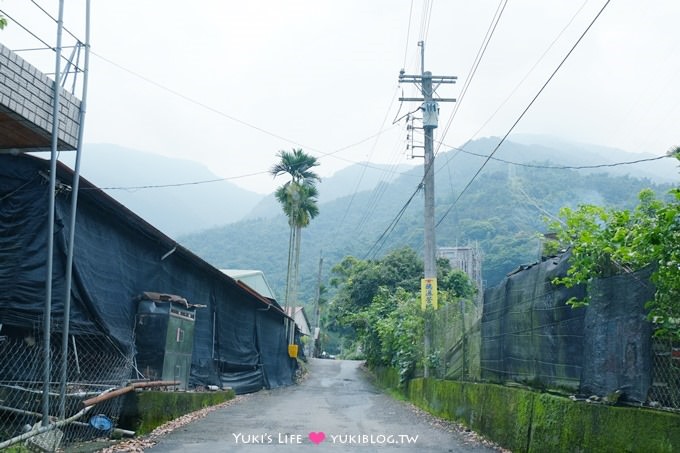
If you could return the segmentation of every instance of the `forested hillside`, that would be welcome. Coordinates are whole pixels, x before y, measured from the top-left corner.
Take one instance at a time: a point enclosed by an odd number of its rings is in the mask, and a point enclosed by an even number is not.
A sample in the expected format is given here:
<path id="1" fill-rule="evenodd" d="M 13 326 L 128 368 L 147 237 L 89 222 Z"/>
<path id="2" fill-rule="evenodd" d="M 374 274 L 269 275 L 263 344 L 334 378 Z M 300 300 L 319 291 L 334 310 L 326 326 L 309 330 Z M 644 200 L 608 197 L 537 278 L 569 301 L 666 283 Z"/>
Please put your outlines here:
<path id="1" fill-rule="evenodd" d="M 541 233 L 546 231 L 544 218 L 554 216 L 561 207 L 590 203 L 615 207 L 630 207 L 636 204 L 638 191 L 648 187 L 662 194 L 670 187 L 630 176 L 618 176 L 553 167 L 560 164 L 548 163 L 556 157 L 547 155 L 546 148 L 508 143 L 503 150 L 502 159 L 522 165 L 492 160 L 461 197 L 461 191 L 481 164 L 482 158 L 469 152 L 487 153 L 493 138 L 466 145 L 466 153 L 455 150 L 437 155 L 436 178 L 436 238 L 438 246 L 466 245 L 475 241 L 483 251 L 483 277 L 487 286 L 495 285 L 508 273 L 521 264 L 535 261 L 539 258 Z M 314 297 L 320 256 L 323 255 L 323 281 L 327 277 L 330 268 L 349 255 L 361 258 L 378 258 L 395 248 L 409 246 L 422 254 L 422 192 L 415 193 L 423 169 L 417 168 L 404 174 L 390 184 L 379 184 L 375 189 L 320 204 L 320 214 L 302 234 L 300 301 L 308 304 Z M 182 238 L 181 243 L 217 267 L 263 269 L 279 298 L 284 294 L 289 232 L 285 217 L 281 214 L 271 218 L 250 219 Z"/>

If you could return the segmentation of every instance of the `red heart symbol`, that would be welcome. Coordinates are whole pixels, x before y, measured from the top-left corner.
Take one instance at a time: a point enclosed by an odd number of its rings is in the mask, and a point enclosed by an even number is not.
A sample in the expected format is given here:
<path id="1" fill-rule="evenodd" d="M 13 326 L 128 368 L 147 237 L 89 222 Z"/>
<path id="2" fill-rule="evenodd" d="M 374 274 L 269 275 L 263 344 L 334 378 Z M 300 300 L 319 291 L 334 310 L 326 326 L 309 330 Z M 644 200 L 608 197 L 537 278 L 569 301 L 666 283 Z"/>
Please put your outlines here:
<path id="1" fill-rule="evenodd" d="M 311 441 L 317 445 L 324 441 L 324 440 L 326 436 L 324 432 L 310 432 L 308 436 Z"/>

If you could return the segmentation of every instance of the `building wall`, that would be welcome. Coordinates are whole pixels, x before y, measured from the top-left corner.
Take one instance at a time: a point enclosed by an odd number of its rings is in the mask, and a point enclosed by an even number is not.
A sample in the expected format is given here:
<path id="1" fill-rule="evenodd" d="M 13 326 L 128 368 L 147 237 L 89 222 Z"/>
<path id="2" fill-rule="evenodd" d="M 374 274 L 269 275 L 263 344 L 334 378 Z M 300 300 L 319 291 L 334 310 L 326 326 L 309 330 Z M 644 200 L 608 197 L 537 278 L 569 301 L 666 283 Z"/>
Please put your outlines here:
<path id="1" fill-rule="evenodd" d="M 0 150 L 4 149 L 29 148 L 34 151 L 49 150 L 51 145 L 53 90 L 54 81 L 6 47 L 0 44 L 0 113 L 5 124 L 11 121 L 11 130 L 2 130 L 4 137 L 14 132 L 18 135 L 11 140 L 0 140 Z M 67 91 L 62 89 L 60 96 L 59 150 L 76 149 L 79 129 L 80 100 Z M 29 143 L 24 139 L 29 136 L 41 138 L 38 143 Z M 19 133 L 21 129 L 25 129 L 28 133 Z"/>

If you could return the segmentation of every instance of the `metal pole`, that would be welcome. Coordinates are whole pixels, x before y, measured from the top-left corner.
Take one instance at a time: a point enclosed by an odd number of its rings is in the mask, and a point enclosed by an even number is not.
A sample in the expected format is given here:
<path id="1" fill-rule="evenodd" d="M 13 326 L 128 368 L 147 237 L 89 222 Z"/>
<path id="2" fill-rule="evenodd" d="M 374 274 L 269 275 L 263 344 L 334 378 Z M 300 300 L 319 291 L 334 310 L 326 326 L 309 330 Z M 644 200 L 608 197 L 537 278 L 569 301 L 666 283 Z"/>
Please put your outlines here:
<path id="1" fill-rule="evenodd" d="M 45 427 L 49 425 L 49 403 L 51 364 L 50 344 L 51 324 L 52 280 L 54 237 L 55 203 L 56 170 L 59 124 L 60 96 L 60 70 L 62 43 L 63 17 L 64 0 L 60 0 L 57 27 L 57 36 L 55 64 L 54 89 L 53 100 L 50 175 L 50 186 L 49 186 L 47 256 L 46 271 L 47 271 L 45 287 L 46 289 L 43 334 L 44 336 L 43 347 L 44 367 L 42 409 L 43 413 L 42 424 Z"/>
<path id="2" fill-rule="evenodd" d="M 318 329 L 320 336 L 320 296 L 323 259 L 322 250 L 320 254 L 316 293 L 314 309 L 314 329 L 312 332 L 311 350 L 310 356 L 313 356 L 315 351 L 315 334 Z"/>
<path id="3" fill-rule="evenodd" d="M 87 94 L 89 74 L 90 34 L 90 0 L 86 0 L 86 23 L 85 52 L 82 96 L 79 115 L 79 127 L 75 166 L 72 187 L 71 211 L 70 215 L 68 248 L 65 275 L 64 315 L 62 339 L 62 362 L 61 371 L 59 415 L 61 419 L 65 418 L 66 387 L 68 367 L 68 339 L 70 323 L 70 315 L 73 261 L 77 204 L 79 191 L 80 169 L 83 141 L 85 115 L 87 108 Z"/>

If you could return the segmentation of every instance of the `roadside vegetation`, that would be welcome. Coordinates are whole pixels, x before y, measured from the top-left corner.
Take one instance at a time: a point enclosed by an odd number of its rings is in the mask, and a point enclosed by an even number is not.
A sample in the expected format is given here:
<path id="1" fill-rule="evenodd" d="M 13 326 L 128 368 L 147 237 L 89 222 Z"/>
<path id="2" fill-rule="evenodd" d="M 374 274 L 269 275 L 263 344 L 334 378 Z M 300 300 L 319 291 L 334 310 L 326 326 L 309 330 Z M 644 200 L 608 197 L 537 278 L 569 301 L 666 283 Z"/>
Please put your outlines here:
<path id="1" fill-rule="evenodd" d="M 411 377 L 416 369 L 423 366 L 425 360 L 431 360 L 438 355 L 436 351 L 432 351 L 431 357 L 424 357 L 423 349 L 424 321 L 426 316 L 434 316 L 433 309 L 421 310 L 420 291 L 423 263 L 412 248 L 403 248 L 394 251 L 379 260 L 361 260 L 354 257 L 347 257 L 332 269 L 331 285 L 337 290 L 335 297 L 330 301 L 326 315 L 331 327 L 342 335 L 341 349 L 345 358 L 365 359 L 370 367 L 388 366 L 398 369 L 402 382 Z M 438 299 L 440 308 L 455 301 L 472 298 L 476 292 L 473 283 L 462 271 L 452 270 L 447 260 L 441 259 L 437 261 L 438 273 Z"/>
<path id="2" fill-rule="evenodd" d="M 566 277 L 555 280 L 555 283 L 571 286 L 582 284 L 587 286 L 595 278 L 633 272 L 650 266 L 654 269 L 651 278 L 656 290 L 653 299 L 647 302 L 650 320 L 654 323 L 656 335 L 680 340 L 680 187 L 674 187 L 668 193 L 667 199 L 659 199 L 652 190 L 646 189 L 639 192 L 637 206 L 632 209 L 621 209 L 607 208 L 594 205 L 582 205 L 575 209 L 561 208 L 558 220 L 550 221 L 550 228 L 555 232 L 560 243 L 571 248 L 571 266 Z M 568 302 L 575 306 L 587 305 L 589 301 L 587 297 L 581 300 L 573 299 Z M 680 161 L 679 147 L 672 154 Z"/>

